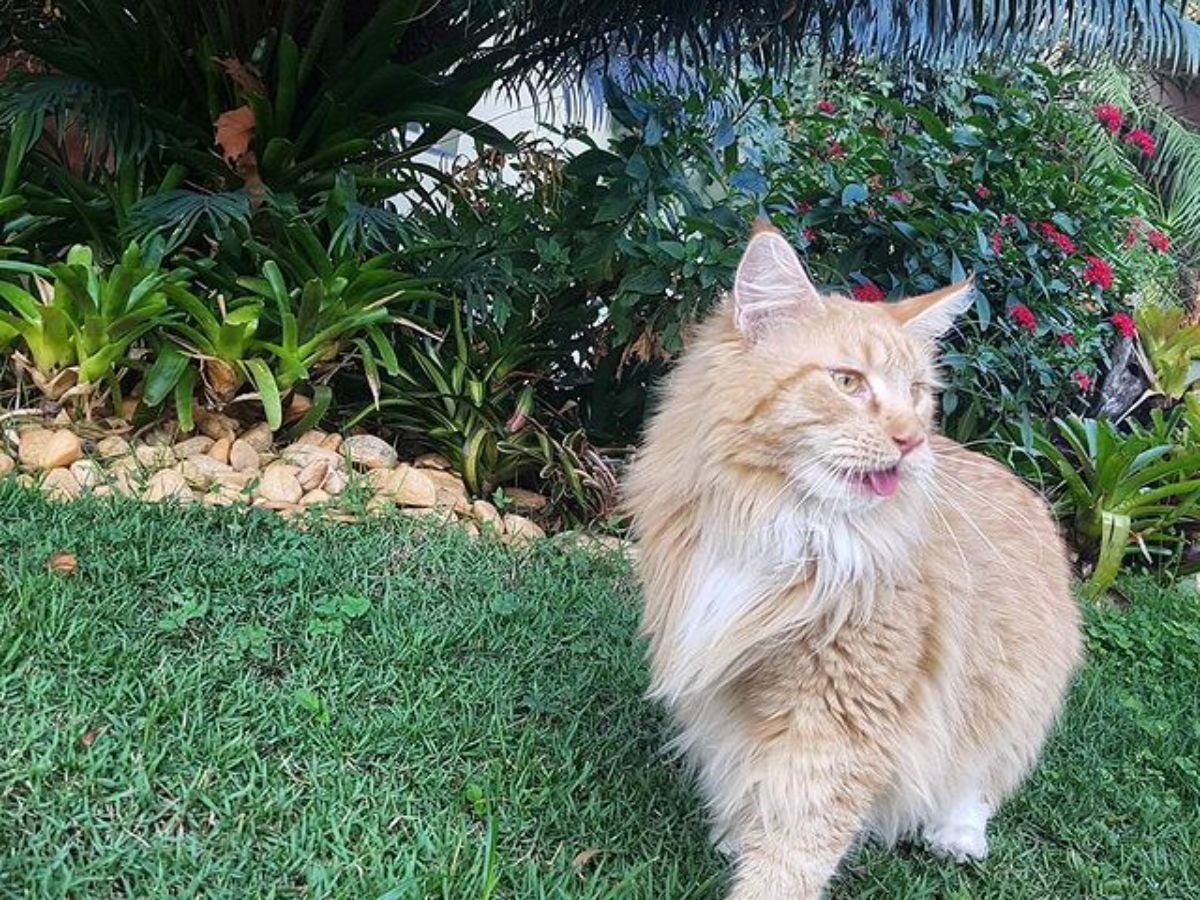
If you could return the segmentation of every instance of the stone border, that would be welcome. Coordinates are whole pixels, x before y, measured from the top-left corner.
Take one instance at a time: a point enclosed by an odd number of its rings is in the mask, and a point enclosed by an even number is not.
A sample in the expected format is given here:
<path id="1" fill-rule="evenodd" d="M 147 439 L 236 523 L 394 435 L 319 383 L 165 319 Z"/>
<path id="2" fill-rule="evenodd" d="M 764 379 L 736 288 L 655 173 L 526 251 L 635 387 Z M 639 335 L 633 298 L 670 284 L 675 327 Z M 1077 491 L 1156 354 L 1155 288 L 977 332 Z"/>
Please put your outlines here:
<path id="1" fill-rule="evenodd" d="M 546 497 L 519 489 L 507 489 L 505 511 L 487 500 L 473 499 L 446 459 L 433 453 L 403 462 L 389 443 L 372 434 L 343 435 L 312 430 L 286 446 L 279 447 L 265 422 L 243 428 L 236 420 L 217 413 L 199 413 L 196 433 L 179 437 L 171 425 L 158 426 L 132 441 L 115 432 L 94 441 L 85 439 L 69 427 L 26 424 L 7 429 L 4 435 L 16 458 L 0 448 L 0 477 L 15 471 L 25 485 L 39 488 L 52 500 L 67 501 L 84 496 L 126 495 L 150 502 L 203 503 L 209 505 L 244 505 L 277 511 L 287 518 L 318 511 L 322 517 L 337 521 L 356 522 L 362 509 L 368 513 L 428 517 L 458 524 L 472 537 L 487 531 L 508 543 L 525 544 L 547 536 L 533 517 L 547 506 Z M 598 548 L 619 549 L 626 543 L 610 536 L 591 536 L 572 532 L 561 535 Z"/>

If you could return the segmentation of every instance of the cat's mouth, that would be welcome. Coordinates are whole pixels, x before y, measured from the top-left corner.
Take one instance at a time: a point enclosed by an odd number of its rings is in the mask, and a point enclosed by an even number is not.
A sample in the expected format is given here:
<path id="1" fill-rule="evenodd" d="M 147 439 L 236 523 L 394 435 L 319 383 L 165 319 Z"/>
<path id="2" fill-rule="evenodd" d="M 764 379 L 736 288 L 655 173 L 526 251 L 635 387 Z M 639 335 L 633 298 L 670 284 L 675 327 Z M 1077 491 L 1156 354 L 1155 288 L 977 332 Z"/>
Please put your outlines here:
<path id="1" fill-rule="evenodd" d="M 899 465 L 897 464 L 889 467 L 860 473 L 856 476 L 858 484 L 865 490 L 879 497 L 890 497 L 896 493 L 900 482 L 900 472 Z"/>

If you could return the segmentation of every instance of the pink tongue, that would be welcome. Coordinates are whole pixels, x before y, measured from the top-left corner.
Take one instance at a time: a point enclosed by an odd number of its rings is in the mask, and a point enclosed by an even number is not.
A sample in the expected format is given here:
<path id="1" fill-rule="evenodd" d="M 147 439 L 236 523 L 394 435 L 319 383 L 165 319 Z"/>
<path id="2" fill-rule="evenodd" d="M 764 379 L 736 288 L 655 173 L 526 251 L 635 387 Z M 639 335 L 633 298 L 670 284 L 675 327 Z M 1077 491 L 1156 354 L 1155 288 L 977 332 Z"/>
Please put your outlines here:
<path id="1" fill-rule="evenodd" d="M 866 478 L 867 485 L 872 492 L 883 497 L 891 497 L 898 488 L 900 477 L 898 468 L 894 468 L 867 473 Z"/>

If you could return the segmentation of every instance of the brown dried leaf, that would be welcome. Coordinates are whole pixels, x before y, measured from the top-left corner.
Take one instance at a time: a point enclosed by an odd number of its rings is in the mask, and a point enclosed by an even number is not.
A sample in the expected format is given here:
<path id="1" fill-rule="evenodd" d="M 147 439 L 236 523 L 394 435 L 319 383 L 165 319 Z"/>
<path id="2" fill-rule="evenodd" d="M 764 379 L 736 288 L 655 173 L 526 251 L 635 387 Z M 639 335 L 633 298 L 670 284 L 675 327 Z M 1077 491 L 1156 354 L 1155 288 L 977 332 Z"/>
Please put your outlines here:
<path id="1" fill-rule="evenodd" d="M 84 747 L 90 747 L 108 730 L 109 726 L 105 724 L 88 729 L 81 738 L 81 742 Z"/>
<path id="2" fill-rule="evenodd" d="M 76 557 L 72 554 L 64 552 L 60 552 L 52 555 L 48 560 L 48 566 L 50 570 L 64 576 L 68 576 L 73 575 L 76 571 L 78 566 Z"/>
<path id="3" fill-rule="evenodd" d="M 581 869 L 598 856 L 602 854 L 603 851 L 597 848 L 589 848 L 578 853 L 571 861 L 571 866 L 575 869 Z"/>
<path id="4" fill-rule="evenodd" d="M 221 151 L 223 158 L 232 165 L 245 155 L 254 136 L 256 123 L 253 109 L 248 105 L 222 113 L 215 122 L 215 144 Z"/>
<path id="5" fill-rule="evenodd" d="M 215 62 L 219 65 L 228 77 L 242 90 L 263 97 L 267 97 L 267 91 L 255 69 L 235 58 L 215 58 Z"/>

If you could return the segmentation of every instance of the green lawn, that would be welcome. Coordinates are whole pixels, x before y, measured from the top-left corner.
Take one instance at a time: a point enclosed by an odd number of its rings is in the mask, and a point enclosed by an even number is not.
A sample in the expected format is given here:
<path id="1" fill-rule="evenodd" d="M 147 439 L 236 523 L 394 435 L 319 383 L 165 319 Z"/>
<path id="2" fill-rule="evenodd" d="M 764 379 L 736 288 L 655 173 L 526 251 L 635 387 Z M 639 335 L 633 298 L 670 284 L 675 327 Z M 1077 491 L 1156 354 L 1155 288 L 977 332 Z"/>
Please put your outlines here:
<path id="1" fill-rule="evenodd" d="M 674 765 L 657 753 L 665 733 L 660 715 L 640 699 L 645 678 L 635 629 L 636 598 L 623 564 L 539 548 L 521 556 L 400 521 L 296 530 L 269 515 L 143 507 L 120 501 L 50 506 L 7 482 L 0 492 L 0 897 L 52 897 L 645 898 L 718 897 L 724 868 L 708 848 L 695 799 Z M 994 826 L 992 857 L 982 866 L 960 868 L 931 860 L 918 850 L 865 851 L 847 862 L 837 898 L 1194 898 L 1200 896 L 1200 608 L 1190 591 L 1160 597 L 1149 585 L 1133 584 L 1134 611 L 1091 616 L 1091 665 L 1075 689 L 1069 714 L 1037 776 Z M 47 570 L 47 557 L 60 550 L 75 554 L 79 570 L 70 578 Z"/>

